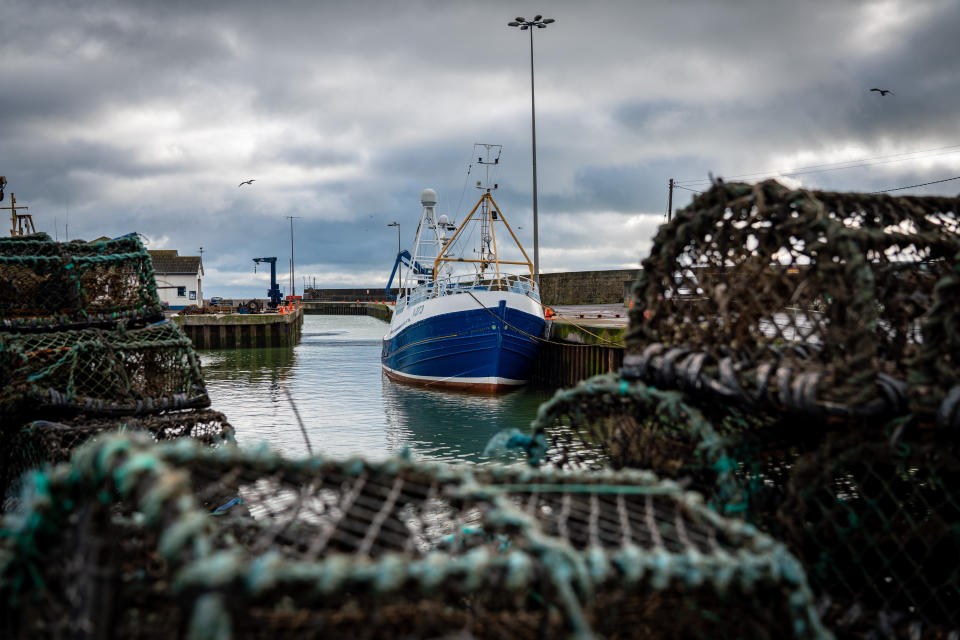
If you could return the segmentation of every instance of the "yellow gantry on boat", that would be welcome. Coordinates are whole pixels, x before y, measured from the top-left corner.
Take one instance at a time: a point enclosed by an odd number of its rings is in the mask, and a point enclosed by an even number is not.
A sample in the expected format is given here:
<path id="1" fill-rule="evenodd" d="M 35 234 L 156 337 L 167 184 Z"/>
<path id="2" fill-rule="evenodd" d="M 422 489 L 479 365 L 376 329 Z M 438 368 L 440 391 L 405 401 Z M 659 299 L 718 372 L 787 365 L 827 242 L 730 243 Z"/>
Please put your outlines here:
<path id="1" fill-rule="evenodd" d="M 480 198 L 467 217 L 460 225 L 454 234 L 446 243 L 436 258 L 433 268 L 433 280 L 436 281 L 439 267 L 441 262 L 482 263 L 481 272 L 490 264 L 494 265 L 496 272 L 496 281 L 499 285 L 501 278 L 500 265 L 527 265 L 532 279 L 533 275 L 533 265 L 509 223 L 494 200 L 488 189 Z M 479 210 L 481 218 L 486 218 L 491 234 L 491 254 L 480 259 L 471 259 L 455 257 L 450 257 L 446 254 L 468 223 L 472 220 Z M 498 221 L 503 223 L 526 260 L 522 261 L 516 261 L 500 260 L 496 240 L 496 234 L 493 223 Z M 494 210 L 497 215 L 493 215 Z"/>

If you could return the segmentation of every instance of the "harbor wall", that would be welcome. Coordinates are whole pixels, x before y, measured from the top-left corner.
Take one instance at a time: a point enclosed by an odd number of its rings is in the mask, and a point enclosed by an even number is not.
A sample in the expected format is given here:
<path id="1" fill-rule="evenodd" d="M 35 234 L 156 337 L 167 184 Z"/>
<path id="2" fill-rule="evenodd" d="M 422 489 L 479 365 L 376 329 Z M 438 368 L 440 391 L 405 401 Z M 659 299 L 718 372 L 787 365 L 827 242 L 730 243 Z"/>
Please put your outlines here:
<path id="1" fill-rule="evenodd" d="M 623 269 L 619 270 L 607 270 L 549 273 L 541 273 L 540 280 L 542 302 L 546 305 L 573 305 L 626 303 L 630 288 L 638 275 L 640 269 Z M 376 287 L 370 288 L 308 288 L 304 291 L 304 301 L 339 302 L 383 302 L 386 298 L 385 289 Z M 392 289 L 392 294 L 397 295 L 397 289 Z"/>
<path id="2" fill-rule="evenodd" d="M 303 309 L 295 309 L 287 313 L 243 314 L 205 314 L 178 316 L 173 318 L 191 340 L 195 349 L 232 349 L 286 347 L 295 345 L 299 341 L 302 330 L 303 316 Z"/>
<path id="3" fill-rule="evenodd" d="M 309 300 L 302 303 L 303 312 L 308 315 L 364 315 L 374 317 L 387 322 L 392 318 L 393 310 L 392 305 L 376 302 L 336 302 Z"/>
<path id="4" fill-rule="evenodd" d="M 619 270 L 608 270 L 550 273 L 541 273 L 540 280 L 541 299 L 544 305 L 579 305 L 625 303 L 625 293 L 638 277 L 639 269 L 623 269 Z"/>
<path id="5" fill-rule="evenodd" d="M 575 386 L 580 381 L 595 375 L 618 371 L 622 365 L 625 348 L 601 345 L 564 344 L 553 342 L 541 343 L 531 377 L 530 384 L 534 386 L 556 388 Z"/>
<path id="6" fill-rule="evenodd" d="M 385 301 L 387 297 L 384 287 L 358 288 L 332 288 L 326 289 L 308 287 L 304 292 L 303 300 L 330 302 L 378 302 Z M 391 292 L 395 297 L 398 292 L 397 288 L 393 288 Z"/>

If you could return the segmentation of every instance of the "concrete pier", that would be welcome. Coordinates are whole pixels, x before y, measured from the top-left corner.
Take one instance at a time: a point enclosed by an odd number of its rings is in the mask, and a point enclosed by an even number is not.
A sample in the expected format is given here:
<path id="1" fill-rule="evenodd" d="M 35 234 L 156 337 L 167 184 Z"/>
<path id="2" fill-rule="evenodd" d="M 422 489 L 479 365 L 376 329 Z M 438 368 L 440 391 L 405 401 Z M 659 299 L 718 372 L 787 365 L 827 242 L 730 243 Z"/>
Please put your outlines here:
<path id="1" fill-rule="evenodd" d="M 622 364 L 625 350 L 624 341 L 629 322 L 627 311 L 619 304 L 558 306 L 552 308 L 556 315 L 549 322 L 548 342 L 542 342 L 538 351 L 538 357 L 531 378 L 531 384 L 546 387 L 569 387 L 591 376 L 618 371 Z"/>
<path id="2" fill-rule="evenodd" d="M 233 349 L 283 347 L 293 346 L 299 341 L 302 329 L 303 317 L 303 310 L 298 308 L 285 313 L 241 314 L 204 314 L 181 316 L 174 316 L 174 321 L 178 323 L 192 342 L 195 349 Z"/>

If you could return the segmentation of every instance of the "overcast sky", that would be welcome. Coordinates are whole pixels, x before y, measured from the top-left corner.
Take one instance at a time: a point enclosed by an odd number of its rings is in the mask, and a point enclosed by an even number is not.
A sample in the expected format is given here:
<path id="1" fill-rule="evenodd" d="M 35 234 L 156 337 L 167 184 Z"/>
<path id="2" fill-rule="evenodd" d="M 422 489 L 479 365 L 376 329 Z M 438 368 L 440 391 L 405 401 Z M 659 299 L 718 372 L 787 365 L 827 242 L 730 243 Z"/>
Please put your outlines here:
<path id="1" fill-rule="evenodd" d="M 459 221 L 478 196 L 466 174 L 475 141 L 503 144 L 496 199 L 532 250 L 529 37 L 505 23 L 540 12 L 557 22 L 535 34 L 541 268 L 544 272 L 637 267 L 666 211 L 668 178 L 701 190 L 708 175 L 755 179 L 827 163 L 786 180 L 810 188 L 857 191 L 888 189 L 960 176 L 960 2 L 953 0 L 828 1 L 504 2 L 403 1 L 219 2 L 73 2 L 4 0 L 0 6 L 0 172 L 19 202 L 28 205 L 38 229 L 59 237 L 90 239 L 139 231 L 153 248 L 169 248 L 195 256 L 203 246 L 206 296 L 265 296 L 264 269 L 253 275 L 252 257 L 277 256 L 285 288 L 290 254 L 289 215 L 294 219 L 297 292 L 305 277 L 323 287 L 384 286 L 396 252 L 398 220 L 404 246 L 410 246 L 424 187 L 439 191 L 440 211 Z M 958 194 L 960 180 L 895 193 Z M 686 206 L 694 193 L 678 188 L 674 205 Z M 873 87 L 894 91 L 881 97 Z"/>

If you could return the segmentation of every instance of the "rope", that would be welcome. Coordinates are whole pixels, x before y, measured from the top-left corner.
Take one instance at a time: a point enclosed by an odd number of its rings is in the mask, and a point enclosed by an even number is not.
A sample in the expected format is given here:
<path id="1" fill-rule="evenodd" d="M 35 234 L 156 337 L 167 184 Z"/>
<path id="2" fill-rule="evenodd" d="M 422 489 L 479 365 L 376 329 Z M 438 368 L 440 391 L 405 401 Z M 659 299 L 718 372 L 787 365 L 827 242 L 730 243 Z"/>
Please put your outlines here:
<path id="1" fill-rule="evenodd" d="M 659 231 L 637 281 L 624 365 L 628 374 L 665 388 L 685 389 L 704 398 L 811 418 L 849 420 L 915 411 L 933 418 L 959 378 L 944 357 L 960 348 L 949 318 L 956 312 L 949 296 L 960 254 L 957 198 L 837 193 L 789 189 L 771 180 L 754 185 L 718 182 Z M 806 309 L 798 315 L 788 309 Z"/>
<path id="2" fill-rule="evenodd" d="M 559 611 L 565 632 L 586 640 L 626 621 L 637 600 L 681 598 L 703 614 L 674 616 L 670 607 L 645 614 L 645 623 L 675 636 L 751 635 L 739 627 L 745 619 L 761 625 L 775 611 L 779 632 L 801 638 L 830 638 L 818 618 L 803 569 L 781 544 L 753 528 L 721 518 L 703 507 L 695 495 L 641 472 L 613 472 L 592 476 L 495 467 L 476 470 L 393 458 L 382 462 L 284 459 L 267 449 L 210 451 L 185 442 L 160 445 L 113 435 L 79 449 L 71 463 L 33 475 L 21 513 L 4 521 L 0 536 L 0 587 L 3 597 L 55 603 L 78 589 L 77 581 L 63 577 L 64 561 L 81 575 L 137 575 L 111 600 L 118 620 L 146 620 L 145 610 L 160 599 L 193 603 L 182 618 L 189 635 L 212 637 L 243 623 L 237 612 L 259 611 L 258 630 L 274 634 L 293 614 L 324 623 L 333 635 L 353 635 L 339 625 L 350 607 L 385 612 L 395 605 L 406 607 L 410 635 L 432 635 L 422 608 L 445 609 L 470 597 L 472 623 L 489 630 L 505 612 L 515 632 L 531 613 L 528 595 L 536 593 L 539 633 L 560 630 L 547 612 Z M 112 545 L 117 553 L 87 554 L 83 514 L 95 503 L 118 511 L 97 528 L 98 544 Z M 407 544 L 397 518 L 420 520 L 420 537 L 431 527 L 457 522 L 451 538 L 442 530 L 419 551 L 395 552 Z M 521 510 L 515 499 L 531 497 L 546 507 L 555 488 L 568 512 L 560 537 L 555 509 Z M 41 619 L 45 629 L 71 623 L 74 612 L 53 608 Z M 28 634 L 39 621 L 31 608 L 14 607 L 11 614 Z M 365 615 L 361 623 L 366 634 L 385 624 L 395 634 L 397 619 Z M 241 502 L 211 518 L 210 510 L 233 499 L 239 481 L 247 488 Z M 318 559 L 307 556 L 319 535 L 331 542 Z M 698 539 L 723 540 L 722 548 L 701 548 Z M 145 558 L 159 555 L 165 561 L 144 572 Z M 424 511 L 427 497 L 442 501 L 438 511 Z M 209 509 L 198 504 L 196 491 L 211 496 Z M 302 513 L 295 526 L 284 525 L 285 516 Z M 593 526 L 585 532 L 581 516 L 588 512 Z M 578 541 L 586 533 L 594 543 L 585 548 Z M 271 537 L 270 547 L 259 550 L 264 535 Z M 472 512 L 480 518 L 468 524 L 463 518 Z M 617 523 L 628 522 L 627 538 Z M 92 617 L 93 628 L 108 623 Z"/>
<path id="3" fill-rule="evenodd" d="M 465 291 L 476 301 L 479 306 L 497 319 L 503 324 L 533 340 L 543 343 L 550 344 L 554 344 L 562 346 L 585 347 L 594 346 L 581 344 L 555 341 L 541 337 L 532 335 L 510 323 L 504 318 L 502 318 L 487 307 L 470 291 Z M 589 334 L 614 346 L 623 347 L 623 345 L 606 340 L 594 334 Z M 545 308 L 541 303 L 541 308 Z M 574 326 L 578 326 L 571 322 Z"/>
<path id="4" fill-rule="evenodd" d="M 310 440 L 303 422 L 289 390 L 286 386 L 281 386 L 290 404 L 306 444 L 306 448 L 310 456 L 313 456 L 313 452 Z"/>
<path id="5" fill-rule="evenodd" d="M 611 341 L 591 332 L 584 327 L 576 323 L 567 316 L 555 315 L 559 318 L 563 318 L 568 323 L 591 336 L 612 346 L 624 348 L 627 346 L 624 344 Z M 564 344 L 576 344 L 574 343 L 561 343 Z M 541 304 L 544 309 L 548 308 Z M 588 345 L 577 345 L 580 346 L 590 346 Z"/>

